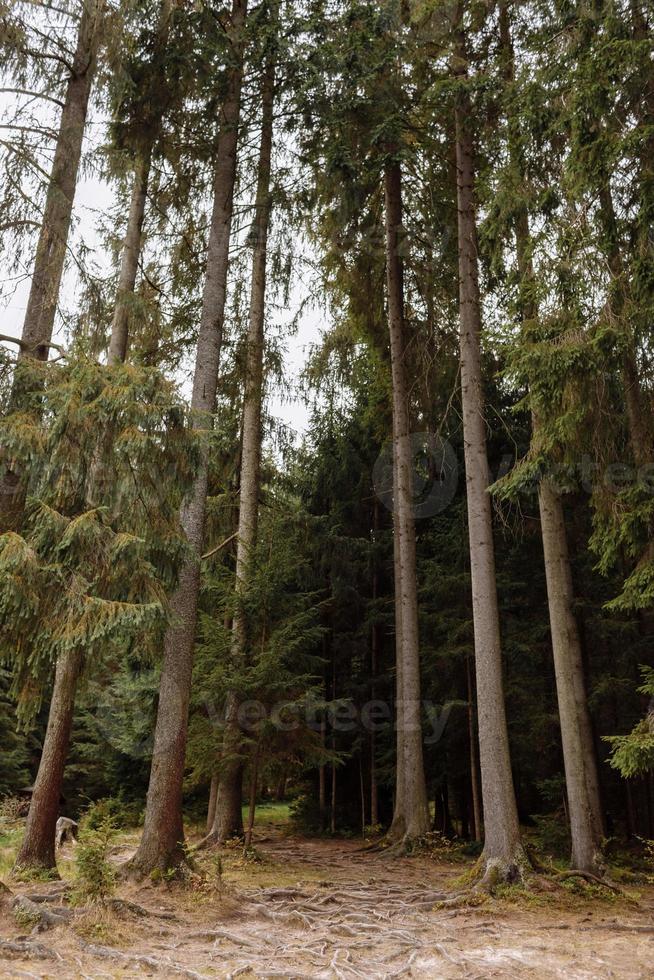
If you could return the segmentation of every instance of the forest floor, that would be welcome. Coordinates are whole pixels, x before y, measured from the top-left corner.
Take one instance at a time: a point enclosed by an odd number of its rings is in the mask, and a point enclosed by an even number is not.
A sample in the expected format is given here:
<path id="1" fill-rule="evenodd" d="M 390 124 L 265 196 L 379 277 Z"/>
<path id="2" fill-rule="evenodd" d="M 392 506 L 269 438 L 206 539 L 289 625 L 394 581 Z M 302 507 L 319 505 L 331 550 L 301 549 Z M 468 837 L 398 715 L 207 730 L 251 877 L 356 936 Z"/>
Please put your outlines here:
<path id="1" fill-rule="evenodd" d="M 654 887 L 640 885 L 621 897 L 572 882 L 526 893 L 511 889 L 474 907 L 442 907 L 441 900 L 456 890 L 456 881 L 471 865 L 445 853 L 399 858 L 362 851 L 361 841 L 301 838 L 271 824 L 260 827 L 254 857 L 244 858 L 240 848 L 202 856 L 203 872 L 191 885 L 162 884 L 120 885 L 117 894 L 122 903 L 81 913 L 48 931 L 33 936 L 6 903 L 0 912 L 0 977 L 56 978 L 179 977 L 206 978 L 487 978 L 651 978 L 654 955 Z M 7 881 L 14 891 L 34 898 L 57 887 L 50 883 L 19 884 Z M 135 834 L 116 847 L 115 861 L 125 860 L 135 847 Z"/>

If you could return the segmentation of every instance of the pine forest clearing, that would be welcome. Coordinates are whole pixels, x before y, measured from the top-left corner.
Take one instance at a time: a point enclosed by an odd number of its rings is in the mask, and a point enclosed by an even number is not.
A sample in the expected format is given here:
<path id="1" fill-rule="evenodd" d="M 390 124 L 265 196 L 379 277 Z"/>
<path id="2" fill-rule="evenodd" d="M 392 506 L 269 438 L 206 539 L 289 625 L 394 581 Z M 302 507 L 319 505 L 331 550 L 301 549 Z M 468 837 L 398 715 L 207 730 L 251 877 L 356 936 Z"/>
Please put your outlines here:
<path id="1" fill-rule="evenodd" d="M 122 885 L 115 895 L 124 904 L 77 908 L 73 917 L 47 931 L 29 934 L 3 909 L 0 969 L 6 977 L 278 977 L 290 978 L 395 977 L 609 978 L 636 978 L 650 975 L 654 889 L 651 885 L 630 886 L 620 897 L 573 881 L 558 885 L 544 878 L 529 895 L 513 887 L 455 909 L 438 904 L 456 891 L 455 883 L 470 870 L 471 861 L 445 849 L 413 857 L 395 858 L 362 852 L 361 841 L 299 838 L 281 824 L 267 824 L 264 815 L 255 836 L 256 849 L 244 860 L 242 846 L 233 841 L 223 853 L 219 875 L 209 857 L 199 863 L 195 885 Z M 69 908 L 58 886 L 41 882 L 22 886 L 20 894 L 41 898 L 52 889 L 51 912 Z M 126 834 L 124 843 L 115 845 L 113 860 L 118 866 L 133 852 L 135 834 Z M 75 845 L 65 845 L 60 859 L 67 866 Z"/>
<path id="2" fill-rule="evenodd" d="M 644 0 L 0 0 L 0 949 L 9 975 L 335 977 L 650 976 L 654 858 L 654 6 Z"/>

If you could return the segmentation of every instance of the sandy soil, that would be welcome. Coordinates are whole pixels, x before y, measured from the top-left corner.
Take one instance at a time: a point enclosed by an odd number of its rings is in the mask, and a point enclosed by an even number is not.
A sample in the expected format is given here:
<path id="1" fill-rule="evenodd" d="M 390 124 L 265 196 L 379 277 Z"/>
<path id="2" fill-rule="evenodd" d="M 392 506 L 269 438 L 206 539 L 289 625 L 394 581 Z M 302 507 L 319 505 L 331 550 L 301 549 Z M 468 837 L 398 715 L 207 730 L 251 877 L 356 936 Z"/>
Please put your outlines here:
<path id="1" fill-rule="evenodd" d="M 256 864 L 242 862 L 236 850 L 224 860 L 223 884 L 192 889 L 175 886 L 125 886 L 118 894 L 150 911 L 145 918 L 129 907 L 88 914 L 35 936 L 20 927 L 6 908 L 0 919 L 0 977 L 78 978 L 156 977 L 327 978 L 565 978 L 569 980 L 603 978 L 641 978 L 654 976 L 654 889 L 640 889 L 637 901 L 581 898 L 564 891 L 542 894 L 516 904 L 509 900 L 490 900 L 477 908 L 443 908 L 438 905 L 465 867 L 419 858 L 391 859 L 379 854 L 361 853 L 358 843 L 296 839 L 275 835 L 256 844 L 265 860 Z M 20 887 L 22 894 L 41 894 L 52 886 L 34 885 Z"/>

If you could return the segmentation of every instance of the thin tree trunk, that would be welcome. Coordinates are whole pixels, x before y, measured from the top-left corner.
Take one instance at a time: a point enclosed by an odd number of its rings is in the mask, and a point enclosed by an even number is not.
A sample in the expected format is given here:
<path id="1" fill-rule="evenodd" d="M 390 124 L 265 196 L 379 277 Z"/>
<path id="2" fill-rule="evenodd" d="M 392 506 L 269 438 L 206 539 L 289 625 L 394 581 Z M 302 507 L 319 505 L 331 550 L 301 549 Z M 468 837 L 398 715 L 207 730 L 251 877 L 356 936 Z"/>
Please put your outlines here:
<path id="1" fill-rule="evenodd" d="M 257 744 L 251 764 L 251 774 L 249 792 L 249 799 L 248 820 L 244 843 L 246 848 L 251 847 L 256 811 L 256 805 L 260 750 L 260 743 Z"/>
<path id="2" fill-rule="evenodd" d="M 652 459 L 652 442 L 650 428 L 647 422 L 648 417 L 644 408 L 634 340 L 630 322 L 623 322 L 623 346 L 622 371 L 628 433 L 634 461 L 638 467 L 646 465 Z M 612 315 L 619 320 L 623 317 L 626 295 L 628 274 L 624 264 L 618 236 L 617 223 L 610 185 L 608 182 L 600 187 L 598 194 L 600 206 L 599 212 L 606 240 L 607 260 L 612 279 L 612 295 L 610 300 Z"/>
<path id="3" fill-rule="evenodd" d="M 136 156 L 128 222 L 122 251 L 118 285 L 108 356 L 109 365 L 124 362 L 127 350 L 131 309 L 134 299 L 136 279 L 141 251 L 141 240 L 153 150 L 160 132 L 160 119 L 148 127 L 149 131 L 142 147 Z M 167 45 L 174 4 L 173 0 L 162 0 L 156 44 L 154 54 L 161 56 Z"/>
<path id="4" fill-rule="evenodd" d="M 398 539 L 399 579 L 395 587 L 400 590 L 401 636 L 398 678 L 399 707 L 398 747 L 403 768 L 402 787 L 399 770 L 396 809 L 404 820 L 393 818 L 393 829 L 405 840 L 420 838 L 429 831 L 429 816 L 424 771 L 422 738 L 415 529 L 413 510 L 412 455 L 410 437 L 410 424 L 405 357 L 405 335 L 402 262 L 400 253 L 402 242 L 402 190 L 400 164 L 395 162 L 386 164 L 384 177 L 385 195 L 388 312 L 392 375 L 394 430 L 394 459 L 396 463 L 396 496 L 394 500 L 395 533 Z"/>
<path id="5" fill-rule="evenodd" d="M 245 668 L 248 661 L 248 633 L 245 609 L 245 600 L 250 587 L 257 537 L 261 458 L 264 338 L 267 258 L 267 245 L 271 211 L 270 185 L 273 138 L 273 115 L 275 80 L 275 55 L 269 54 L 262 79 L 262 124 L 254 221 L 250 234 L 250 241 L 253 246 L 252 279 L 247 343 L 241 468 L 240 473 L 240 498 L 236 564 L 235 607 L 232 642 L 232 661 Z M 242 740 L 236 711 L 229 714 L 225 735 L 228 759 L 220 772 L 221 797 L 228 798 L 239 796 L 242 777 L 242 763 L 239 757 Z M 218 809 L 212 834 L 221 843 L 243 830 L 239 816 L 236 826 L 229 823 L 236 814 L 235 805 Z"/>
<path id="6" fill-rule="evenodd" d="M 182 795 L 197 609 L 200 583 L 200 561 L 204 540 L 208 475 L 208 458 L 205 450 L 190 496 L 182 511 L 181 522 L 192 553 L 183 566 L 178 587 L 171 601 L 171 623 L 165 638 L 153 756 L 147 799 L 144 829 L 139 847 L 130 864 L 132 871 L 138 875 L 146 875 L 157 869 L 164 871 L 184 863 Z M 233 0 L 230 33 L 233 61 L 228 77 L 216 154 L 213 207 L 191 405 L 196 429 L 210 429 L 215 403 L 223 329 L 237 153 L 243 71 L 244 32 L 247 0 Z"/>
<path id="7" fill-rule="evenodd" d="M 576 645 L 579 649 L 579 639 L 571 605 L 568 583 L 569 562 L 566 535 L 560 498 L 545 478 L 539 486 L 539 501 L 554 660 L 572 842 L 572 866 L 576 869 L 597 873 L 601 867 L 600 841 L 601 829 L 597 824 L 590 792 L 587 768 L 593 761 L 585 749 L 580 720 L 580 709 L 575 678 L 575 657 L 571 649 Z"/>
<path id="8" fill-rule="evenodd" d="M 365 838 L 366 818 L 366 798 L 364 777 L 363 768 L 363 760 L 360 754 L 359 759 L 359 771 L 360 793 L 361 817 L 361 823 L 362 837 Z"/>
<path id="9" fill-rule="evenodd" d="M 206 827 L 206 833 L 210 832 L 214 822 L 216 807 L 218 788 L 219 782 L 217 774 L 213 774 L 211 780 L 207 814 Z"/>
<path id="10" fill-rule="evenodd" d="M 39 868 L 50 870 L 56 868 L 55 845 L 56 822 L 58 818 L 64 771 L 69 744 L 74 711 L 76 687 L 83 660 L 82 650 L 72 649 L 58 659 L 56 667 L 54 685 L 43 749 L 29 810 L 24 838 L 16 859 L 15 869 Z"/>
<path id="11" fill-rule="evenodd" d="M 477 244 L 474 193 L 474 160 L 469 96 L 462 84 L 457 93 L 455 113 L 457 185 L 461 371 L 461 384 L 475 649 L 480 756 L 485 838 L 483 859 L 486 883 L 491 886 L 498 880 L 513 880 L 520 877 L 526 860 L 521 840 L 511 766 L 503 686 L 501 649 L 491 505 L 485 428 L 481 362 L 481 317 L 477 260 Z M 455 73 L 463 81 L 467 75 L 467 56 L 463 22 L 463 3 L 459 3 Z"/>
<path id="12" fill-rule="evenodd" d="M 370 689 L 372 702 L 376 701 L 376 684 L 379 656 L 379 624 L 376 620 L 377 614 L 377 603 L 379 591 L 379 575 L 376 551 L 373 556 L 372 592 L 375 620 L 372 625 L 371 636 L 371 682 Z M 379 823 L 376 751 L 376 732 L 373 724 L 369 736 L 370 768 L 370 822 L 372 827 L 376 827 Z M 373 533 L 373 543 L 376 547 L 379 526 L 379 502 L 375 499 L 374 506 Z"/>
<path id="13" fill-rule="evenodd" d="M 399 840 L 404 837 L 406 830 L 405 807 L 405 748 L 403 668 L 402 643 L 402 603 L 399 518 L 398 495 L 397 462 L 394 450 L 393 455 L 393 555 L 394 589 L 395 639 L 395 709 L 396 745 L 395 786 L 393 816 L 388 835 L 391 839 Z M 393 440 L 395 444 L 395 418 L 393 418 Z"/>
<path id="14" fill-rule="evenodd" d="M 473 830 L 474 838 L 477 842 L 482 840 L 482 820 L 481 797 L 479 783 L 479 768 L 477 734 L 475 726 L 474 705 L 474 692 L 471 663 L 468 656 L 466 662 L 467 695 L 468 699 L 467 707 L 470 768 L 470 781 L 473 810 L 472 816 L 474 825 Z"/>
<path id="15" fill-rule="evenodd" d="M 333 836 L 336 832 L 336 812 L 337 794 L 336 765 L 333 761 L 331 768 L 331 797 L 330 820 L 330 831 Z M 332 736 L 332 750 L 335 751 L 335 740 Z"/>
<path id="16" fill-rule="evenodd" d="M 150 147 L 137 162 L 135 169 L 127 227 L 122 252 L 117 295 L 113 318 L 111 339 L 107 359 L 109 366 L 125 361 L 128 342 L 130 314 L 134 298 L 135 285 L 141 249 L 141 240 L 150 171 L 152 150 Z"/>
<path id="17" fill-rule="evenodd" d="M 21 346 L 10 401 L 10 410 L 18 408 L 31 381 L 21 370 L 21 362 L 24 358 L 48 361 L 72 215 L 73 202 L 76 189 L 89 101 L 95 70 L 104 9 L 104 0 L 84 0 L 72 70 L 67 85 L 45 205 L 21 339 Z M 0 533 L 21 527 L 26 491 L 24 476 L 10 467 L 0 478 Z"/>
<path id="18" fill-rule="evenodd" d="M 588 709 L 580 639 L 574 612 L 574 595 L 562 499 L 545 477 L 539 485 L 539 504 L 548 596 L 548 602 L 563 749 L 572 840 L 572 866 L 594 873 L 600 870 L 600 843 L 602 835 L 602 814 L 591 724 Z M 526 320 L 534 320 L 538 314 L 532 290 L 533 270 L 528 212 L 525 206 L 519 206 L 515 218 L 516 253 L 523 297 L 522 313 Z M 513 51 L 508 4 L 503 0 L 500 9 L 500 35 L 505 61 L 505 77 L 508 83 L 513 82 Z M 510 162 L 519 181 L 523 180 L 515 120 L 509 119 Z M 534 439 L 538 442 L 539 432 L 538 419 L 534 414 L 532 421 Z"/>
<path id="19" fill-rule="evenodd" d="M 320 826 L 321 831 L 325 831 L 326 823 L 326 766 L 322 762 L 319 767 L 319 804 Z M 320 730 L 321 740 L 321 748 L 326 749 L 326 722 L 322 717 Z"/>

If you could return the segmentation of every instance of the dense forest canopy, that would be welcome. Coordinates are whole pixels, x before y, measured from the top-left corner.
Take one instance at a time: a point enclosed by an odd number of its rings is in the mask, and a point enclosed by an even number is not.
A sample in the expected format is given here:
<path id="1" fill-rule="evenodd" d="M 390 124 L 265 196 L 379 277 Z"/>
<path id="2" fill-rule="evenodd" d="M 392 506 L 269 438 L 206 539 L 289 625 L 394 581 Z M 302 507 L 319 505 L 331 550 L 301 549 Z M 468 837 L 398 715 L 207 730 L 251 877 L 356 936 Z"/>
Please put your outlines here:
<path id="1" fill-rule="evenodd" d="M 654 439 L 651 334 L 654 305 L 654 14 L 649 0 L 233 0 L 228 6 L 209 0 L 10 0 L 1 4 L 0 249 L 5 295 L 26 270 L 31 282 L 20 336 L 0 335 L 0 796 L 32 795 L 17 867 L 52 868 L 61 795 L 69 817 L 108 797 L 144 830 L 129 868 L 137 876 L 182 870 L 188 859 L 184 826 L 207 821 L 203 848 L 251 834 L 257 801 L 289 797 L 297 827 L 316 834 L 378 834 L 391 849 L 411 850 L 434 833 L 471 842 L 482 883 L 525 877 L 536 840 L 588 874 L 601 876 L 613 848 L 654 835 Z M 269 408 L 288 391 L 288 350 L 292 350 L 301 306 L 325 317 L 293 394 L 306 400 L 309 425 L 293 440 Z M 110 201 L 93 215 L 95 249 L 81 246 L 74 208 L 76 188 L 89 174 Z"/>

